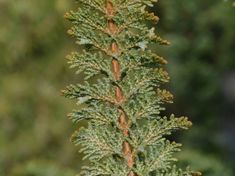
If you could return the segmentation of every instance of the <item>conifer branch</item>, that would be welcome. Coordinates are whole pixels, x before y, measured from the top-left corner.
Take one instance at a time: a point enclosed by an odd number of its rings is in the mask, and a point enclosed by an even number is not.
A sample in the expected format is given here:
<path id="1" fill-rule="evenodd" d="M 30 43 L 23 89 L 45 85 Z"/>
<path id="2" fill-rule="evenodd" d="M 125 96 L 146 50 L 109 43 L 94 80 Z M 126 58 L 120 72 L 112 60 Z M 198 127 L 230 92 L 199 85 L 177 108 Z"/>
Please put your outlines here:
<path id="1" fill-rule="evenodd" d="M 80 152 L 85 154 L 84 159 L 89 160 L 91 165 L 83 167 L 81 174 L 85 176 L 195 176 L 200 174 L 189 170 L 184 171 L 174 166 L 175 159 L 174 153 L 180 151 L 181 144 L 167 140 L 167 136 L 178 130 L 187 130 L 192 124 L 187 117 L 176 117 L 172 114 L 169 118 L 161 115 L 161 111 L 165 110 L 164 103 L 173 103 L 173 96 L 169 91 L 162 89 L 162 85 L 168 82 L 170 78 L 163 66 L 168 63 L 164 58 L 153 52 L 149 49 L 149 44 L 154 43 L 162 45 L 167 45 L 170 43 L 154 33 L 156 29 L 147 27 L 146 21 L 157 22 L 159 18 L 146 10 L 146 6 L 152 6 L 156 0 L 76 0 L 80 6 L 76 12 L 71 11 L 64 16 L 74 24 L 68 32 L 76 38 L 77 43 L 85 48 L 81 53 L 73 52 L 67 58 L 71 68 L 75 68 L 77 74 L 84 73 L 85 75 L 83 84 L 70 85 L 62 92 L 65 97 L 76 100 L 78 105 L 82 105 L 83 108 L 79 108 L 68 115 L 71 120 L 76 124 L 86 120 L 88 123 L 87 127 L 82 127 L 72 135 L 72 142 L 81 147 Z M 97 77 L 96 81 L 91 83 L 90 78 Z"/>
<path id="2" fill-rule="evenodd" d="M 126 160 L 127 164 L 131 170 L 134 164 L 134 160 L 132 150 L 130 144 L 126 141 L 124 141 L 122 145 L 123 145 L 123 153 Z M 122 108 L 117 109 L 120 113 L 120 120 L 119 118 L 120 125 L 123 131 L 124 136 L 128 136 L 129 134 L 129 130 L 127 124 L 127 119 L 126 114 Z M 121 78 L 121 68 L 120 64 L 116 58 L 113 58 L 112 61 L 112 70 L 116 81 L 119 81 Z M 111 1 L 107 0 L 106 5 L 107 16 L 114 16 L 116 12 Z M 108 27 L 110 32 L 114 34 L 118 31 L 118 27 L 115 23 L 112 18 L 108 20 Z M 116 100 L 119 102 L 123 101 L 124 97 L 123 96 L 122 89 L 121 91 L 120 87 L 116 87 L 115 96 L 116 96 Z M 111 50 L 113 54 L 119 53 L 119 47 L 117 43 L 113 42 L 111 45 Z M 131 172 L 127 175 L 129 176 L 133 176 L 135 175 L 132 170 Z"/>

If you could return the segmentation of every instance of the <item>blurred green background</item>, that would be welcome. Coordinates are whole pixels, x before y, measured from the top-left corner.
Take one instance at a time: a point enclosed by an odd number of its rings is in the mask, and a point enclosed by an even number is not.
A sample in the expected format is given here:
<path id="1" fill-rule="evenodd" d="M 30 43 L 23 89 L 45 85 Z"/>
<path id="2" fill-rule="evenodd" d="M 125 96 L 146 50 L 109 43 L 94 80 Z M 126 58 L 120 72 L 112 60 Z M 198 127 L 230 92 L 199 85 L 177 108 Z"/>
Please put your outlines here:
<path id="1" fill-rule="evenodd" d="M 74 103 L 60 96 L 60 90 L 69 84 L 81 80 L 68 67 L 64 58 L 69 53 L 77 48 L 72 39 L 67 36 L 66 31 L 70 24 L 63 19 L 63 14 L 70 9 L 75 9 L 76 5 L 73 0 L 0 0 L 0 176 L 71 176 L 78 172 L 85 161 L 81 161 L 77 149 L 69 141 L 70 136 L 76 127 L 66 118 L 66 114 L 75 107 Z M 168 107 L 169 112 L 174 112 L 179 115 L 188 115 L 195 125 L 190 131 L 181 133 L 177 138 L 184 144 L 183 151 L 178 157 L 182 160 L 181 165 L 186 166 L 191 163 L 193 169 L 201 170 L 205 176 L 235 176 L 235 162 L 235 66 L 235 9 L 232 5 L 232 1 L 214 0 L 161 0 L 153 10 L 162 18 L 156 28 L 161 36 L 172 42 L 171 46 L 165 48 L 156 46 L 156 50 L 169 60 L 168 69 L 172 79 L 169 87 L 175 96 L 175 103 Z"/>

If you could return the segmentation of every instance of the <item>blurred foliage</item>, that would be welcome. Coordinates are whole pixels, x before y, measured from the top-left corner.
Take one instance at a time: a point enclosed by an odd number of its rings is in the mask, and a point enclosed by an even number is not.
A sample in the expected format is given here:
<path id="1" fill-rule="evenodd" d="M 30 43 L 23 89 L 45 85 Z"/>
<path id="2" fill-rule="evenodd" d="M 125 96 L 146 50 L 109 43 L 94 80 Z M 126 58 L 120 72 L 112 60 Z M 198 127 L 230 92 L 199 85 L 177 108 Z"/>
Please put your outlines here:
<path id="1" fill-rule="evenodd" d="M 61 168 L 56 165 L 46 161 L 30 161 L 28 162 L 23 164 L 15 167 L 11 173 L 9 174 L 12 176 L 59 176 L 73 176 L 76 174 L 72 171 L 67 169 Z"/>
<path id="2" fill-rule="evenodd" d="M 197 151 L 189 150 L 191 149 L 185 150 L 184 148 L 184 151 L 179 153 L 177 157 L 178 157 L 181 162 L 182 167 L 186 167 L 189 165 L 193 168 L 199 170 L 206 176 L 232 176 L 232 169 L 226 166 L 223 162 L 218 160 L 218 159 L 213 156 L 209 155 L 206 155 Z"/>
<path id="3" fill-rule="evenodd" d="M 75 168 L 79 167 L 79 163 L 73 161 L 78 157 L 74 148 L 69 141 L 70 134 L 72 133 L 71 125 L 66 118 L 66 114 L 71 109 L 71 105 L 60 96 L 60 89 L 66 85 L 66 80 L 73 78 L 65 79 L 68 75 L 64 58 L 67 53 L 71 50 L 73 46 L 66 34 L 67 29 L 63 19 L 64 12 L 70 8 L 71 3 L 65 0 L 35 1 L 23 0 L 19 1 L 9 0 L 4 1 L 0 0 L 0 19 L 1 23 L 0 30 L 0 110 L 0 169 L 3 176 L 8 176 L 17 167 L 19 163 L 26 163 L 26 161 L 34 159 L 45 159 L 65 167 Z"/>
<path id="4" fill-rule="evenodd" d="M 73 173 L 65 168 L 72 168 L 78 171 L 81 164 L 80 157 L 73 146 L 69 141 L 69 137 L 73 130 L 70 122 L 64 117 L 74 105 L 60 96 L 59 90 L 72 81 L 81 79 L 73 76 L 65 63 L 64 56 L 74 49 L 74 45 L 66 34 L 68 26 L 62 18 L 65 11 L 72 9 L 73 1 L 61 0 L 23 0 L 19 1 L 11 0 L 0 0 L 0 134 L 0 176 L 7 176 L 48 175 L 69 176 Z M 195 1 L 187 0 L 162 0 L 155 9 L 161 20 L 157 28 L 161 35 L 171 41 L 172 45 L 168 49 L 158 48 L 170 60 L 169 69 L 172 78 L 171 87 L 175 95 L 175 104 L 170 106 L 174 112 L 183 113 L 191 118 L 195 124 L 193 129 L 183 137 L 185 145 L 208 154 L 210 156 L 191 151 L 182 153 L 182 157 L 194 167 L 205 171 L 205 176 L 233 176 L 228 172 L 235 162 L 233 158 L 235 145 L 233 141 L 234 137 L 233 123 L 235 95 L 234 89 L 228 94 L 225 82 L 235 71 L 235 62 L 234 58 L 235 52 L 235 11 L 231 3 L 220 0 L 199 0 Z M 229 173 L 220 174 L 224 169 Z M 229 82 L 228 87 L 233 84 Z"/>
<path id="5" fill-rule="evenodd" d="M 235 68 L 234 52 L 235 44 L 235 10 L 231 3 L 218 0 L 199 0 L 195 1 L 181 0 L 177 0 L 171 1 L 167 0 L 165 1 L 160 1 L 159 7 L 156 11 L 161 18 L 160 31 L 165 34 L 165 37 L 172 42 L 171 47 L 166 50 L 162 51 L 170 60 L 169 68 L 172 79 L 170 88 L 172 88 L 175 96 L 175 103 L 173 107 L 173 111 L 182 114 L 182 112 L 190 117 L 194 123 L 194 127 L 184 137 L 184 144 L 193 148 L 202 150 L 204 152 L 212 155 L 222 163 L 226 160 L 226 167 L 234 167 L 234 160 L 233 156 L 235 146 L 233 140 L 235 135 L 234 130 L 234 118 L 235 89 L 229 88 L 235 84 L 234 79 L 227 79 L 234 76 Z"/>

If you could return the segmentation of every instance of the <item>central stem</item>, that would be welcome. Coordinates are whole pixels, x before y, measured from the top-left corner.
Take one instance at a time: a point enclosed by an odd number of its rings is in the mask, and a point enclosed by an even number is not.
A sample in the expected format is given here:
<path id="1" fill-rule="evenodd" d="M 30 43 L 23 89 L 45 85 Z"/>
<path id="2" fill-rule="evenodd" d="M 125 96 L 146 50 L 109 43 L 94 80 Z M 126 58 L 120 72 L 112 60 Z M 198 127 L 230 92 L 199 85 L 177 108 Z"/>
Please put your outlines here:
<path id="1" fill-rule="evenodd" d="M 106 6 L 107 15 L 109 16 L 108 21 L 108 30 L 111 34 L 115 34 L 118 30 L 118 28 L 114 21 L 112 20 L 112 16 L 115 15 L 115 10 L 112 3 L 109 1 L 107 1 Z M 123 143 L 123 153 L 128 166 L 131 169 L 133 167 L 134 163 L 134 159 L 132 151 L 130 144 L 126 141 L 124 142 Z M 122 133 L 127 137 L 129 136 L 129 132 L 126 114 L 125 113 L 121 107 L 119 107 L 118 110 L 120 112 L 119 123 L 122 130 Z M 118 81 L 121 79 L 121 66 L 117 59 L 113 57 L 112 60 L 112 70 L 114 78 Z M 115 95 L 116 101 L 119 103 L 123 101 L 124 99 L 123 93 L 120 87 L 116 86 Z M 117 55 L 119 52 L 119 48 L 117 43 L 115 42 L 114 41 L 111 45 L 111 50 L 112 54 Z M 132 170 L 128 175 L 129 176 L 136 176 Z"/>

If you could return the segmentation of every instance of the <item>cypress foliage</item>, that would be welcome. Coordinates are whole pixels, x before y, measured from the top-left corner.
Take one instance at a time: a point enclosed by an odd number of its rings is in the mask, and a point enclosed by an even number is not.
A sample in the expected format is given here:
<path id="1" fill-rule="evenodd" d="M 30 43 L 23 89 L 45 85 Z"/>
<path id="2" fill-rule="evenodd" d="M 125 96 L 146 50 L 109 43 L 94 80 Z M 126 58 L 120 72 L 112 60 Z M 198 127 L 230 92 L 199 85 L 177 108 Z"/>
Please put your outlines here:
<path id="1" fill-rule="evenodd" d="M 188 170 L 184 171 L 174 166 L 174 153 L 180 151 L 181 144 L 167 140 L 166 136 L 179 129 L 188 129 L 192 124 L 187 117 L 176 117 L 172 115 L 169 117 L 162 117 L 160 112 L 164 110 L 163 104 L 172 102 L 173 95 L 168 91 L 161 88 L 163 84 L 169 82 L 169 77 L 163 66 L 168 62 L 163 58 L 150 50 L 149 44 L 156 43 L 167 46 L 168 42 L 155 34 L 155 29 L 149 27 L 146 23 L 147 21 L 158 22 L 158 17 L 146 10 L 146 6 L 151 6 L 158 0 L 77 0 L 80 7 L 77 11 L 71 11 L 64 16 L 72 22 L 73 26 L 68 32 L 76 38 L 77 43 L 83 47 L 82 53 L 75 52 L 68 56 L 68 61 L 71 67 L 77 69 L 77 73 L 83 72 L 85 76 L 83 84 L 69 85 L 63 92 L 64 96 L 78 101 L 78 105 L 83 105 L 81 109 L 74 111 L 68 115 L 74 123 L 78 123 L 82 121 L 88 121 L 88 127 L 83 127 L 73 134 L 72 141 L 77 145 L 81 145 L 81 150 L 85 155 L 84 159 L 89 159 L 91 165 L 83 167 L 81 175 L 90 176 L 191 176 L 197 174 Z M 90 81 L 94 76 L 98 79 L 95 83 Z"/>

